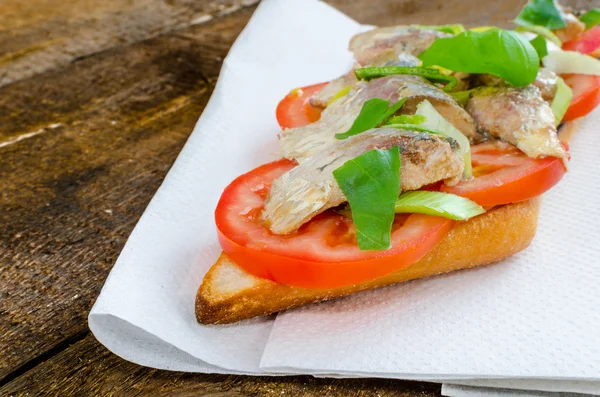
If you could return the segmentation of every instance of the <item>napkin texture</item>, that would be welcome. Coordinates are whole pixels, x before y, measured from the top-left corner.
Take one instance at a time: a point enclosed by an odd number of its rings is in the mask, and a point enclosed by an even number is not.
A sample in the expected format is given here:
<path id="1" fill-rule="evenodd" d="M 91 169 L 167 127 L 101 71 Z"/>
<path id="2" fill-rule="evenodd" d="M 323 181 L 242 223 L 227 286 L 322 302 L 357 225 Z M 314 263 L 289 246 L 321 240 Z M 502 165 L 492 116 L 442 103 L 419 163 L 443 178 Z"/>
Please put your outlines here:
<path id="1" fill-rule="evenodd" d="M 569 390 L 581 380 L 593 385 L 600 381 L 600 293 L 597 287 L 600 281 L 600 209 L 597 203 L 600 192 L 600 176 L 596 171 L 600 134 L 596 133 L 600 111 L 587 118 L 572 144 L 573 162 L 561 184 L 544 196 L 538 232 L 531 248 L 499 264 L 358 294 L 346 299 L 301 308 L 278 315 L 225 326 L 203 326 L 196 323 L 194 312 L 195 291 L 220 252 L 212 214 L 222 190 L 232 179 L 260 164 L 279 157 L 274 109 L 279 101 L 291 88 L 332 79 L 348 70 L 353 60 L 347 49 L 348 39 L 364 27 L 318 0 L 263 0 L 226 58 L 213 95 L 182 152 L 131 235 L 89 316 L 90 328 L 98 340 L 115 353 L 138 364 L 164 369 L 198 372 L 255 374 L 308 374 L 341 377 L 370 376 L 460 382 L 497 382 L 477 385 L 500 387 L 526 387 L 542 390 Z"/>
<path id="2" fill-rule="evenodd" d="M 262 373 L 259 362 L 274 319 L 263 318 L 226 326 L 201 326 L 195 321 L 194 310 L 195 293 L 205 274 L 220 253 L 214 222 L 213 212 L 223 188 L 239 175 L 261 164 L 280 157 L 277 136 L 279 129 L 274 116 L 277 103 L 291 88 L 329 80 L 348 70 L 352 64 L 352 55 L 347 51 L 348 39 L 363 27 L 328 5 L 314 0 L 265 0 L 261 4 L 225 59 L 217 85 L 209 103 L 180 155 L 136 226 L 108 278 L 98 299 L 89 315 L 90 328 L 99 341 L 121 357 L 139 364 L 165 369 L 206 372 Z"/>
<path id="3" fill-rule="evenodd" d="M 442 395 L 450 397 L 593 397 L 594 395 L 590 394 L 586 394 L 566 392 L 549 392 L 526 390 L 504 389 L 505 388 L 491 389 L 485 389 L 478 387 L 455 385 L 450 385 L 444 384 L 442 387 Z"/>

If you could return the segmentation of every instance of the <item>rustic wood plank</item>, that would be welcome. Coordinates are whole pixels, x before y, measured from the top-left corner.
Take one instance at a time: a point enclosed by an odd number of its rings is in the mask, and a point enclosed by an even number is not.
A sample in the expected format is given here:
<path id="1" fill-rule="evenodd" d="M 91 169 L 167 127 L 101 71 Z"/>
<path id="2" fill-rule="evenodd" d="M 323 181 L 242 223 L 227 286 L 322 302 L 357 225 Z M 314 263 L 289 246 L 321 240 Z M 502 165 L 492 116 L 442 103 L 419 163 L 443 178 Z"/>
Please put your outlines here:
<path id="1" fill-rule="evenodd" d="M 511 0 L 501 1 L 483 0 L 479 1 L 473 0 L 430 0 L 426 1 L 416 0 L 379 0 L 375 2 L 360 0 L 324 0 L 364 24 L 369 24 L 381 26 L 400 24 L 422 24 L 429 25 L 453 23 L 461 23 L 468 27 L 493 25 L 508 28 L 514 27 L 510 21 L 514 19 L 527 0 Z M 600 6 L 600 0 L 560 0 L 560 3 L 577 9 L 587 9 Z"/>
<path id="2" fill-rule="evenodd" d="M 0 346 L 0 379 L 27 361 L 87 328 L 86 316 L 127 237 L 187 138 L 210 95 L 223 58 L 232 42 L 249 18 L 252 10 L 242 10 L 211 23 L 190 28 L 182 35 L 174 34 L 119 48 L 71 64 L 68 68 L 11 84 L 0 89 L 0 189 Z"/>
<path id="3" fill-rule="evenodd" d="M 201 23 L 251 4 L 255 4 L 259 0 L 133 0 L 129 1 L 117 0 L 37 0 L 33 1 L 11 0 L 2 0 L 0 4 L 0 86 L 65 64 L 75 59 L 119 45 L 135 42 L 174 30 Z"/>
<path id="4" fill-rule="evenodd" d="M 0 388 L 0 395 L 13 396 L 59 396 L 63 397 L 96 396 L 137 396 L 166 395 L 176 397 L 209 396 L 216 397 L 281 395 L 302 397 L 315 396 L 331 397 L 364 396 L 397 397 L 428 397 L 439 396 L 440 385 L 390 380 L 366 379 L 338 380 L 332 379 L 316 379 L 308 376 L 296 377 L 250 377 L 194 374 L 162 371 L 141 367 L 123 360 L 109 352 L 92 337 L 89 336 L 37 367 L 35 371 L 26 374 Z"/>

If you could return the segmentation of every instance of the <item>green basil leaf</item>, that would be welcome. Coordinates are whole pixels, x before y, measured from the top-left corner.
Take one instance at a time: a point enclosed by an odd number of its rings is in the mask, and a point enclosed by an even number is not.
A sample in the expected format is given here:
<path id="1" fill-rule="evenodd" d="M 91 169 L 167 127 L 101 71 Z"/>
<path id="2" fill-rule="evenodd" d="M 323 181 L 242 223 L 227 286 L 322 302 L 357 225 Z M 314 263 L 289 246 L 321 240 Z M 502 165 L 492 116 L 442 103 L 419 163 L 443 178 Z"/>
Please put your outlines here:
<path id="1" fill-rule="evenodd" d="M 427 119 L 423 116 L 414 114 L 416 115 L 403 115 L 395 116 L 389 119 L 386 123 L 387 124 L 409 124 L 418 125 L 423 123 Z"/>
<path id="2" fill-rule="evenodd" d="M 537 52 L 539 59 L 541 59 L 547 55 L 548 53 L 546 40 L 543 36 L 539 35 L 537 37 L 530 41 L 531 44 Z"/>
<path id="3" fill-rule="evenodd" d="M 545 27 L 551 30 L 555 30 L 565 27 L 566 23 L 564 19 L 561 11 L 555 0 L 530 0 L 519 14 L 515 20 L 516 25 L 527 26 L 536 25 Z"/>
<path id="4" fill-rule="evenodd" d="M 338 139 L 344 139 L 376 127 L 382 124 L 399 110 L 407 99 L 405 98 L 401 99 L 389 108 L 389 101 L 378 98 L 373 98 L 366 101 L 363 105 L 359 114 L 353 123 L 350 129 L 344 133 L 339 133 L 334 136 Z"/>
<path id="5" fill-rule="evenodd" d="M 528 41 L 516 32 L 495 28 L 481 32 L 468 31 L 453 37 L 436 39 L 428 49 L 418 57 L 423 61 L 423 66 L 430 66 L 437 65 L 454 71 L 470 73 L 486 73 L 502 78 L 515 86 L 525 86 L 534 81 L 538 73 L 540 61 L 536 51 Z"/>
<path id="6" fill-rule="evenodd" d="M 434 68 L 415 67 L 393 66 L 386 66 L 380 67 L 375 66 L 371 67 L 358 68 L 354 70 L 356 77 L 360 80 L 370 81 L 371 79 L 400 74 L 415 75 L 421 76 L 434 83 L 445 83 L 444 91 L 451 91 L 456 85 L 458 81 L 454 77 L 441 74 L 439 70 Z"/>
<path id="7" fill-rule="evenodd" d="M 395 203 L 400 193 L 400 156 L 399 149 L 396 145 L 388 150 L 371 150 L 345 163 L 333 172 L 335 179 L 349 202 L 353 221 L 357 229 L 357 240 L 360 250 L 388 250 L 391 246 L 391 229 L 394 218 Z"/>
<path id="8" fill-rule="evenodd" d="M 582 22 L 586 25 L 586 30 L 600 23 L 600 9 L 596 8 L 595 8 L 588 11 L 578 19 Z"/>

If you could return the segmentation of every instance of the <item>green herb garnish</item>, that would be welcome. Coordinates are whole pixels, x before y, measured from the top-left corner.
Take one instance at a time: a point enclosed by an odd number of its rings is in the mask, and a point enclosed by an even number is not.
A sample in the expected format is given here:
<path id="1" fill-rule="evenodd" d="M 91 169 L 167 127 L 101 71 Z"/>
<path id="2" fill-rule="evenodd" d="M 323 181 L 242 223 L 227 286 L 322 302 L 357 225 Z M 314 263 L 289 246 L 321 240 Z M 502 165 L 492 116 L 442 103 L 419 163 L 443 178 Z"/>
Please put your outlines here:
<path id="1" fill-rule="evenodd" d="M 455 71 L 470 73 L 486 73 L 502 78 L 515 86 L 525 86 L 534 81 L 538 73 L 540 61 L 536 51 L 528 41 L 516 32 L 495 28 L 481 32 L 467 31 L 453 37 L 436 39 L 428 49 L 419 56 L 425 67 L 436 65 Z"/>
<path id="2" fill-rule="evenodd" d="M 596 8 L 595 8 L 588 11 L 578 19 L 582 22 L 586 25 L 586 30 L 600 23 L 600 9 Z"/>
<path id="3" fill-rule="evenodd" d="M 368 67 L 355 69 L 355 75 L 360 80 L 369 80 L 386 76 L 403 74 L 408 75 L 418 75 L 434 83 L 441 83 L 446 84 L 443 91 L 451 91 L 456 86 L 457 82 L 456 78 L 442 74 L 438 69 L 421 67 L 386 66 L 381 67 L 377 67 Z"/>
<path id="4" fill-rule="evenodd" d="M 555 117 L 555 124 L 558 126 L 562 120 L 569 106 L 570 106 L 573 95 L 573 91 L 564 81 L 559 75 L 557 78 L 557 87 L 554 98 L 551 103 L 551 108 Z"/>
<path id="5" fill-rule="evenodd" d="M 555 0 L 531 0 L 524 7 L 515 20 L 515 24 L 523 26 L 529 26 L 533 25 L 542 26 L 548 29 L 553 30 L 559 29 L 565 27 L 566 25 L 563 15 L 558 5 Z"/>
<path id="6" fill-rule="evenodd" d="M 416 114 L 424 116 L 426 120 L 421 126 L 435 131 L 439 134 L 452 139 L 458 143 L 459 147 L 459 152 L 463 158 L 464 166 L 464 176 L 467 180 L 472 177 L 472 170 L 470 146 L 470 141 L 464 134 L 442 116 L 428 100 L 423 100 L 417 107 Z"/>
<path id="7" fill-rule="evenodd" d="M 400 109 L 406 100 L 406 98 L 403 98 L 390 107 L 389 105 L 389 101 L 378 98 L 373 98 L 364 102 L 360 112 L 349 130 L 343 133 L 339 133 L 334 136 L 338 139 L 345 139 L 349 137 L 379 126 L 384 123 Z"/>
<path id="8" fill-rule="evenodd" d="M 453 34 L 458 34 L 464 32 L 465 30 L 464 26 L 461 24 L 451 24 L 447 25 L 412 25 L 420 29 L 427 30 L 433 30 L 446 33 Z"/>
<path id="9" fill-rule="evenodd" d="M 425 117 L 420 115 L 398 115 L 400 116 L 395 116 L 389 119 L 387 123 L 385 124 L 410 124 L 417 125 L 421 124 L 425 121 Z"/>
<path id="10" fill-rule="evenodd" d="M 460 91 L 448 93 L 450 95 L 462 106 L 465 107 L 467 104 L 471 96 L 473 89 L 470 90 Z"/>
<path id="11" fill-rule="evenodd" d="M 333 172 L 334 177 L 349 202 L 353 221 L 357 229 L 357 240 L 360 250 L 388 250 L 391 246 L 391 229 L 394 218 L 395 203 L 400 193 L 400 156 L 399 149 L 396 145 L 388 150 L 371 150 L 345 163 Z"/>
<path id="12" fill-rule="evenodd" d="M 468 199 L 455 195 L 446 193 L 430 191 L 413 191 L 402 193 L 395 203 L 395 213 L 419 213 L 447 218 L 454 220 L 466 220 L 470 218 L 484 213 L 486 210 L 474 202 Z"/>
<path id="13" fill-rule="evenodd" d="M 538 55 L 539 59 L 541 59 L 547 55 L 548 53 L 546 40 L 543 36 L 539 35 L 537 36 L 533 40 L 529 41 L 536 51 Z"/>
<path id="14" fill-rule="evenodd" d="M 437 135 L 443 136 L 445 135 L 436 130 L 421 125 L 411 124 L 407 124 L 386 124 L 385 127 L 411 131 L 422 132 Z"/>

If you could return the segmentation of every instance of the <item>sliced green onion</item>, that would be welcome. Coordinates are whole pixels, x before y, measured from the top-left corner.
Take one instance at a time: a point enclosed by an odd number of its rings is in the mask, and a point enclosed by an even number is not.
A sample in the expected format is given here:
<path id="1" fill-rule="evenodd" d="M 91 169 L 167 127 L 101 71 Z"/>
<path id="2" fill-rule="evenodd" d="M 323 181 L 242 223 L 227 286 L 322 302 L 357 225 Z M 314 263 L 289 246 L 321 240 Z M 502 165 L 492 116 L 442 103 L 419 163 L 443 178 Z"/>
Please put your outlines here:
<path id="1" fill-rule="evenodd" d="M 472 171 L 470 145 L 469 139 L 452 124 L 445 119 L 428 100 L 424 100 L 417 106 L 417 110 L 415 114 L 424 116 L 426 120 L 421 126 L 427 128 L 437 131 L 441 134 L 455 140 L 459 145 L 459 151 L 464 161 L 464 176 L 467 180 L 472 177 Z"/>
<path id="2" fill-rule="evenodd" d="M 395 213 L 418 213 L 442 217 L 454 220 L 465 220 L 484 213 L 485 209 L 469 199 L 448 193 L 429 191 L 410 191 L 402 193 L 396 201 L 395 206 Z"/>
<path id="3" fill-rule="evenodd" d="M 453 34 L 458 34 L 464 32 L 465 30 L 464 26 L 461 24 L 451 24 L 447 25 L 412 25 L 420 29 L 427 30 L 433 30 L 446 33 Z"/>
<path id="4" fill-rule="evenodd" d="M 388 124 L 410 124 L 417 125 L 421 124 L 425 121 L 425 117 L 420 115 L 398 115 L 400 116 L 395 116 L 389 119 L 387 123 Z"/>
<path id="5" fill-rule="evenodd" d="M 556 122 L 556 125 L 559 125 L 567 110 L 570 105 L 573 95 L 572 89 L 567 85 L 561 77 L 558 77 L 557 82 L 557 89 L 554 97 L 551 104 L 551 108 L 554 114 Z"/>
<path id="6" fill-rule="evenodd" d="M 473 90 L 468 90 L 464 91 L 460 91 L 447 93 L 450 95 L 462 106 L 465 107 L 467 104 L 470 98 L 471 94 Z"/>
<path id="7" fill-rule="evenodd" d="M 481 32 L 485 32 L 485 31 L 499 28 L 496 26 L 477 26 L 479 27 L 474 27 L 469 29 L 470 31 Z"/>
<path id="8" fill-rule="evenodd" d="M 430 128 L 424 127 L 422 125 L 410 124 L 386 124 L 385 127 L 393 128 L 412 131 L 423 132 L 441 136 L 445 138 L 447 137 L 442 133 L 440 131 L 434 130 Z"/>
<path id="9" fill-rule="evenodd" d="M 451 91 L 457 84 L 457 79 L 452 76 L 448 76 L 441 74 L 439 70 L 433 68 L 417 67 L 389 66 L 385 66 L 381 67 L 368 67 L 355 69 L 355 75 L 360 80 L 369 80 L 382 77 L 401 74 L 416 75 L 423 77 L 428 80 L 435 83 L 445 83 L 444 91 Z"/>
<path id="10" fill-rule="evenodd" d="M 529 32 L 534 33 L 543 37 L 555 44 L 560 48 L 562 45 L 562 41 L 550 30 L 542 26 L 532 25 L 530 26 L 521 26 L 516 29 L 517 32 Z"/>
<path id="11" fill-rule="evenodd" d="M 542 59 L 543 66 L 557 74 L 583 74 L 600 76 L 600 61 L 590 56 L 574 51 L 556 51 L 550 53 Z"/>

